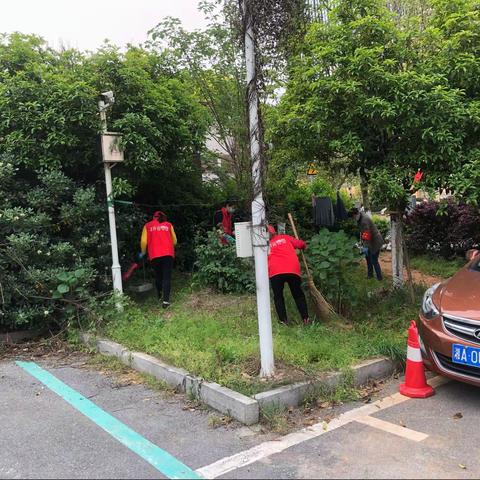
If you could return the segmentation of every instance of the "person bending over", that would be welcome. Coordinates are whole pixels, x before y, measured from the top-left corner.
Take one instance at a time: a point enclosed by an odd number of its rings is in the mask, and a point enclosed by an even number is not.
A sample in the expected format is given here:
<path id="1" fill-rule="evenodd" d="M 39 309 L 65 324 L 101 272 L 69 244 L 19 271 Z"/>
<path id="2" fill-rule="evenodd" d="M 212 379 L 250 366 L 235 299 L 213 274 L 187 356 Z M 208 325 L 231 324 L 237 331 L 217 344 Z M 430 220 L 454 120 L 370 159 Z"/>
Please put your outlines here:
<path id="1" fill-rule="evenodd" d="M 291 236 L 282 234 L 282 235 L 277 234 L 274 227 L 269 224 L 268 229 L 270 236 L 270 245 L 268 257 L 268 265 L 269 275 L 274 297 L 274 302 L 276 310 L 280 323 L 288 325 L 288 321 L 283 293 L 285 283 L 288 284 L 300 315 L 305 325 L 310 324 L 306 299 L 301 286 L 301 274 L 300 263 L 297 256 L 296 249 L 306 249 L 306 243 L 302 240 L 298 240 Z"/>

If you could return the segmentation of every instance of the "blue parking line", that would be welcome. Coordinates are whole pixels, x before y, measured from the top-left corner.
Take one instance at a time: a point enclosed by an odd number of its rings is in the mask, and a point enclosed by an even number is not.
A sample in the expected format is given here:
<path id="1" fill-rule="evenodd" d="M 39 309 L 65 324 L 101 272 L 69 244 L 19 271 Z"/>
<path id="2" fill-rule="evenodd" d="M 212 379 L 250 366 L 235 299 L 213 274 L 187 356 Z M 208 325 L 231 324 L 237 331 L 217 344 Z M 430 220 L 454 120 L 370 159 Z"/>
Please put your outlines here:
<path id="1" fill-rule="evenodd" d="M 83 396 L 79 393 L 33 362 L 26 362 L 19 361 L 15 363 L 38 380 L 117 440 L 146 461 L 168 478 L 173 479 L 201 479 L 199 475 L 167 452 L 155 445 Z"/>

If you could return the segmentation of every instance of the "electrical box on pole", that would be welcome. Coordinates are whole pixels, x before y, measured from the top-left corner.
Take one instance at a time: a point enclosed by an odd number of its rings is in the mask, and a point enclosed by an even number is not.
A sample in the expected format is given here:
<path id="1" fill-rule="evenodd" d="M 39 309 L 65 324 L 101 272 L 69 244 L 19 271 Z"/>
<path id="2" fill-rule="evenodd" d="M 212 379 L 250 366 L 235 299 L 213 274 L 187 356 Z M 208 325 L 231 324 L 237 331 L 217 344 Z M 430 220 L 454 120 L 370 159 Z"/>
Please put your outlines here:
<path id="1" fill-rule="evenodd" d="M 121 273 L 121 267 L 119 261 L 115 214 L 113 199 L 113 191 L 111 171 L 112 167 L 117 164 L 122 162 L 124 158 L 123 150 L 121 147 L 121 134 L 107 131 L 107 118 L 106 113 L 107 109 L 111 107 L 115 101 L 113 92 L 110 91 L 101 93 L 98 105 L 101 123 L 101 140 L 102 158 L 104 166 L 106 192 L 110 234 L 112 258 L 112 279 L 114 292 L 122 293 L 123 289 Z M 116 307 L 121 311 L 121 305 L 119 302 Z"/>
<path id="2" fill-rule="evenodd" d="M 252 232 L 252 222 L 239 222 L 235 224 L 235 239 L 236 251 L 237 257 L 244 258 L 253 257 Z"/>
<path id="3" fill-rule="evenodd" d="M 124 161 L 124 153 L 123 149 L 121 145 L 122 135 L 118 133 L 114 132 L 105 132 L 101 134 L 101 141 L 103 162 L 108 163 L 120 163 Z"/>

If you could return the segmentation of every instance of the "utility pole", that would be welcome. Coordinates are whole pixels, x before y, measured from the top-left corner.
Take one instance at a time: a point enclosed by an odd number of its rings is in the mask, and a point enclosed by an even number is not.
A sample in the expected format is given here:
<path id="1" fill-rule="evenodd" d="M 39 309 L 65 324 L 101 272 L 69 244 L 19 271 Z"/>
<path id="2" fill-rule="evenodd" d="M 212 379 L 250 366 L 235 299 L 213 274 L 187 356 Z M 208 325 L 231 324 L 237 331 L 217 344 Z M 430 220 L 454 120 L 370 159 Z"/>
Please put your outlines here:
<path id="1" fill-rule="evenodd" d="M 108 158 L 106 158 L 103 140 L 108 133 L 107 128 L 107 120 L 106 111 L 114 102 L 113 92 L 106 92 L 101 94 L 101 99 L 98 103 L 101 121 L 102 141 L 102 152 L 104 167 L 107 200 L 109 223 L 112 258 L 112 278 L 114 291 L 118 293 L 123 293 L 122 279 L 121 274 L 121 267 L 119 261 L 115 214 L 113 199 L 111 169 L 115 166 L 116 162 L 124 160 L 115 160 L 115 162 Z"/>
<path id="2" fill-rule="evenodd" d="M 255 50 L 255 43 L 253 25 L 253 16 L 247 0 L 243 0 L 243 14 L 245 25 L 245 48 L 247 91 L 252 167 L 253 194 L 252 211 L 252 241 L 254 253 L 257 300 L 261 364 L 260 377 L 271 377 L 274 373 L 273 341 L 272 334 L 270 296 L 268 269 L 268 238 L 266 228 L 266 218 L 265 205 L 262 192 L 262 166 L 259 125 L 258 99 Z"/>

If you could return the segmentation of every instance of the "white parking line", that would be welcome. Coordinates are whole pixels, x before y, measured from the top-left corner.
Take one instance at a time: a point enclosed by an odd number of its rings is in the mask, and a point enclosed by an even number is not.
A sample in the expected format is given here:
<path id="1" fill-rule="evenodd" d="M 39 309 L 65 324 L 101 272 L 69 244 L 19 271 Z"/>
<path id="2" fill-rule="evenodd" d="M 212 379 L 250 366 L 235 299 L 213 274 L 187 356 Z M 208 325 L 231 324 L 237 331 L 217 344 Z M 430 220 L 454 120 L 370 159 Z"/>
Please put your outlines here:
<path id="1" fill-rule="evenodd" d="M 322 422 L 288 435 L 276 441 L 269 441 L 256 446 L 248 450 L 220 460 L 210 465 L 200 468 L 196 472 L 205 478 L 212 479 L 228 473 L 251 464 L 275 454 L 279 453 L 291 447 L 320 436 L 352 422 L 382 410 L 402 403 L 411 399 L 398 393 L 384 398 L 371 404 L 359 407 L 342 414 L 338 417 L 329 423 Z M 443 383 L 437 381 L 439 385 Z"/>
<path id="2" fill-rule="evenodd" d="M 369 416 L 365 416 L 355 420 L 356 422 L 367 425 L 374 428 L 417 442 L 420 442 L 428 438 L 428 435 L 414 430 L 382 420 L 381 419 Z"/>
<path id="3" fill-rule="evenodd" d="M 435 376 L 427 381 L 428 384 L 434 388 L 436 388 L 450 382 L 450 379 L 440 376 Z"/>

